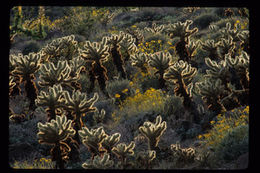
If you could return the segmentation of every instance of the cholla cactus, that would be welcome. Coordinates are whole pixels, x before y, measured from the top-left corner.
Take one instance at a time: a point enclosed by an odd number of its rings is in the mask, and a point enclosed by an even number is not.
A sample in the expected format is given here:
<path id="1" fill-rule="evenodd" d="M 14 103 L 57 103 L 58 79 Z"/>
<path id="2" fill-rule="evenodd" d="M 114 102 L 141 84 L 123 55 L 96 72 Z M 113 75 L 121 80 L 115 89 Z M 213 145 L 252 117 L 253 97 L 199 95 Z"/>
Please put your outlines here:
<path id="1" fill-rule="evenodd" d="M 72 121 L 67 119 L 65 115 L 61 115 L 63 116 L 56 116 L 56 120 L 51 120 L 51 122 L 47 122 L 46 124 L 38 123 L 38 127 L 39 131 L 37 134 L 38 140 L 39 138 L 39 143 L 44 144 L 53 145 L 55 146 L 51 149 L 52 161 L 56 161 L 56 168 L 59 167 L 60 169 L 64 169 L 64 163 L 67 158 L 67 155 L 69 151 L 70 153 L 70 148 L 64 141 L 75 134 L 75 130 L 73 129 L 71 125 Z"/>
<path id="2" fill-rule="evenodd" d="M 120 43 L 124 38 L 125 36 L 123 32 L 122 31 L 118 34 L 120 35 L 115 35 L 115 34 L 108 38 L 107 44 L 110 46 L 110 50 L 109 51 L 112 57 L 113 62 L 115 65 L 117 69 L 117 71 L 121 73 L 122 78 L 126 79 L 126 72 L 124 66 L 125 65 L 123 57 L 120 50 Z"/>
<path id="3" fill-rule="evenodd" d="M 60 38 L 59 38 L 52 40 L 52 42 L 48 44 L 43 48 L 42 47 L 41 51 L 43 55 L 42 60 L 45 61 L 49 61 L 54 63 L 55 65 L 58 61 L 63 60 L 70 60 L 77 56 L 79 52 L 78 49 L 78 44 L 76 40 L 75 42 L 75 36 L 73 35 L 69 35 L 71 36 L 67 36 Z"/>
<path id="4" fill-rule="evenodd" d="M 102 143 L 102 145 L 107 152 L 110 153 L 112 152 L 112 149 L 115 145 L 117 143 L 120 141 L 121 134 L 119 133 L 114 133 L 114 134 L 109 136 L 108 134 L 104 139 Z"/>
<path id="5" fill-rule="evenodd" d="M 232 55 L 234 51 L 235 47 L 235 43 L 233 41 L 232 37 L 228 37 L 228 39 L 226 39 L 222 38 L 220 44 L 219 43 L 219 47 L 221 50 L 221 57 L 225 57 L 226 54 L 230 54 Z"/>
<path id="6" fill-rule="evenodd" d="M 239 56 L 235 56 L 237 57 L 233 58 L 229 55 L 226 55 L 225 60 L 230 67 L 234 68 L 237 74 L 240 78 L 240 82 L 242 86 L 243 89 L 249 89 L 249 56 L 245 51 L 242 51 L 242 54 Z"/>
<path id="7" fill-rule="evenodd" d="M 189 53 L 188 56 L 189 54 L 189 59 L 193 59 L 194 58 L 194 54 L 195 54 L 197 48 L 199 47 L 201 42 L 199 41 L 194 42 L 196 41 L 190 41 L 186 46 L 187 49 Z"/>
<path id="8" fill-rule="evenodd" d="M 14 70 L 12 72 L 13 75 L 18 75 L 25 84 L 25 88 L 27 96 L 30 100 L 30 103 L 29 108 L 31 109 L 35 109 L 35 103 L 34 103 L 37 96 L 38 90 L 34 81 L 33 81 L 35 78 L 34 73 L 35 73 L 39 70 L 40 66 L 40 61 L 41 55 L 39 54 L 33 53 L 29 53 L 29 55 L 25 55 L 19 54 L 13 59 L 16 65 Z"/>
<path id="9" fill-rule="evenodd" d="M 96 124 L 101 123 L 102 123 L 105 117 L 105 115 L 106 113 L 104 109 L 101 109 L 100 113 L 96 108 L 96 111 L 94 113 L 93 118 Z"/>
<path id="10" fill-rule="evenodd" d="M 127 161 L 127 157 L 133 155 L 134 155 L 134 151 L 132 150 L 135 148 L 135 144 L 132 140 L 131 143 L 128 145 L 127 145 L 124 143 L 120 143 L 116 145 L 116 146 L 112 148 L 112 152 L 119 158 L 121 162 L 122 168 L 126 168 L 128 166 Z"/>
<path id="11" fill-rule="evenodd" d="M 9 96 L 10 96 L 13 90 L 13 89 L 16 84 L 14 81 L 14 77 L 13 76 L 9 76 Z"/>
<path id="12" fill-rule="evenodd" d="M 199 92 L 202 96 L 202 97 L 208 106 L 209 109 L 217 112 L 218 113 L 223 112 L 226 110 L 224 106 L 221 102 L 221 100 L 226 93 L 227 92 L 222 84 L 220 79 L 215 80 L 209 79 L 204 80 L 206 81 L 200 82 L 195 84 L 199 91 Z"/>
<path id="13" fill-rule="evenodd" d="M 53 63 L 43 64 L 40 69 L 40 80 L 38 83 L 41 87 L 52 86 L 55 84 L 60 84 L 63 86 L 67 86 L 73 89 L 73 88 L 71 85 L 72 82 L 76 82 L 78 80 L 79 76 L 71 77 L 70 72 L 71 74 L 71 69 L 67 61 L 58 61 L 57 65 L 56 65 Z"/>
<path id="14" fill-rule="evenodd" d="M 151 168 L 151 163 L 156 157 L 156 151 L 152 150 L 145 150 L 147 151 L 142 151 L 137 154 L 137 159 L 138 163 L 142 166 L 140 167 L 145 167 L 147 169 Z"/>
<path id="15" fill-rule="evenodd" d="M 92 63 L 92 72 L 93 74 L 96 78 L 97 79 L 101 90 L 106 94 L 105 87 L 106 87 L 106 83 L 105 83 L 108 79 L 107 74 L 107 70 L 102 64 L 102 62 L 107 61 L 107 58 L 109 54 L 109 47 L 105 44 L 107 44 L 107 38 L 105 37 L 104 36 L 101 43 L 93 42 L 92 44 L 90 41 L 86 41 L 86 45 L 85 43 L 84 48 L 86 50 L 81 50 L 80 53 L 81 57 L 85 58 L 87 61 L 91 61 Z M 93 82 L 94 82 L 94 80 L 90 80 Z"/>
<path id="16" fill-rule="evenodd" d="M 202 50 L 207 51 L 208 53 L 208 57 L 210 57 L 210 59 L 214 60 L 218 60 L 220 59 L 219 48 L 218 50 L 220 43 L 220 42 L 215 43 L 215 41 L 213 40 L 207 40 L 207 41 L 203 43 L 204 42 L 201 42 L 201 46 Z"/>
<path id="17" fill-rule="evenodd" d="M 104 157 L 99 156 L 95 156 L 93 160 L 89 159 L 84 163 L 82 165 L 83 168 L 86 169 L 107 169 L 111 168 L 114 164 L 114 161 L 112 160 L 110 160 L 110 155 L 107 153 L 106 153 L 102 156 Z"/>
<path id="18" fill-rule="evenodd" d="M 160 88 L 164 88 L 165 86 L 165 78 L 164 80 L 163 76 L 165 72 L 168 68 L 170 65 L 171 57 L 170 53 L 166 53 L 166 54 L 162 52 L 160 52 L 158 53 L 152 54 L 149 60 L 149 65 L 152 67 L 156 68 L 158 70 L 154 73 L 157 74 L 159 74 L 159 78 Z"/>
<path id="19" fill-rule="evenodd" d="M 138 50 L 135 44 L 135 38 L 132 37 L 132 35 L 124 33 L 124 38 L 119 44 L 121 48 L 121 50 L 120 48 L 122 54 L 124 58 L 125 63 L 127 61 L 128 61 L 131 55 L 137 53 L 138 51 Z"/>
<path id="20" fill-rule="evenodd" d="M 153 22 L 152 27 L 153 28 L 145 27 L 144 30 L 150 32 L 154 34 L 158 34 L 163 32 L 164 29 L 164 25 L 157 26 L 155 22 L 154 24 Z"/>
<path id="21" fill-rule="evenodd" d="M 169 67 L 168 71 L 164 74 L 164 78 L 167 80 L 173 81 L 174 84 L 176 84 L 174 91 L 177 96 L 181 96 L 185 98 L 184 99 L 183 104 L 186 109 L 191 109 L 192 107 L 193 102 L 191 96 L 191 90 L 188 89 L 191 88 L 189 89 L 193 88 L 188 86 L 192 85 L 191 81 L 196 74 L 198 69 L 191 67 L 191 65 L 181 60 L 180 61 L 175 63 L 174 65 Z"/>
<path id="22" fill-rule="evenodd" d="M 132 35 L 132 36 L 135 40 L 134 44 L 137 45 L 143 42 L 144 42 L 144 37 L 142 31 L 138 28 L 134 30 L 135 29 L 129 28 L 131 29 L 127 28 L 126 31 L 128 34 Z"/>
<path id="23" fill-rule="evenodd" d="M 79 144 L 80 140 L 78 134 L 78 130 L 79 130 L 83 127 L 82 116 L 85 116 L 85 113 L 88 112 L 92 112 L 96 110 L 97 109 L 93 106 L 96 101 L 97 101 L 99 97 L 97 93 L 95 93 L 93 97 L 91 99 L 87 100 L 87 96 L 86 93 L 81 93 L 79 90 L 75 91 L 75 89 L 72 93 L 72 95 L 70 95 L 68 91 L 66 91 L 64 92 L 65 102 L 64 106 L 66 110 L 72 114 L 73 116 L 74 128 L 76 131 L 75 139 Z"/>
<path id="24" fill-rule="evenodd" d="M 181 148 L 179 143 L 175 143 L 177 144 L 171 144 L 171 149 L 176 160 L 178 165 L 183 164 L 191 163 L 195 161 L 195 149 L 191 148 Z"/>
<path id="25" fill-rule="evenodd" d="M 248 30 L 244 30 L 246 31 L 241 31 L 238 35 L 238 39 L 239 37 L 240 41 L 242 41 L 241 46 L 242 49 L 249 54 L 250 53 L 249 50 L 250 46 L 249 48 L 249 42 L 250 38 L 249 40 L 250 35 Z"/>
<path id="26" fill-rule="evenodd" d="M 239 35 L 241 31 L 235 28 L 233 29 L 231 29 L 231 23 L 227 22 L 229 23 L 226 23 L 226 28 L 219 31 L 222 33 L 224 38 L 227 38 L 231 36 L 233 40 L 233 42 L 237 42 L 241 40 L 239 38 L 238 34 Z"/>
<path id="27" fill-rule="evenodd" d="M 130 58 L 131 61 L 133 66 L 135 66 L 139 68 L 140 68 L 143 73 L 147 73 L 147 72 L 148 56 L 146 54 L 142 53 L 138 53 L 131 55 Z"/>
<path id="28" fill-rule="evenodd" d="M 55 119 L 56 115 L 56 111 L 61 108 L 65 101 L 63 97 L 64 96 L 64 92 L 61 86 L 62 85 L 54 85 L 53 87 L 49 87 L 47 92 L 43 91 L 40 92 L 35 101 L 36 105 L 39 106 L 46 106 L 47 117 L 47 121 L 49 122 L 53 119 Z"/>
<path id="29" fill-rule="evenodd" d="M 103 131 L 103 127 L 100 127 L 96 129 L 90 129 L 90 131 L 87 127 L 83 127 L 82 130 L 80 130 L 78 131 L 80 138 L 81 136 L 82 142 L 88 149 L 91 152 L 92 156 L 92 161 L 94 158 L 94 156 L 98 155 L 102 152 L 105 151 L 100 147 L 102 147 L 102 143 L 105 137 L 107 136 L 104 130 Z"/>
<path id="30" fill-rule="evenodd" d="M 71 77 L 75 77 L 78 78 L 80 73 L 84 71 L 85 71 L 85 65 L 86 63 L 84 59 L 78 56 L 78 57 L 75 58 L 69 61 L 69 65 L 71 69 L 70 75 Z M 81 84 L 77 81 L 75 82 L 71 82 L 71 86 L 75 88 L 76 89 L 81 90 Z"/>
<path id="31" fill-rule="evenodd" d="M 160 138 L 167 128 L 166 122 L 164 120 L 162 123 L 162 118 L 161 116 L 157 116 L 156 118 L 156 122 L 154 123 L 147 121 L 148 122 L 144 122 L 143 126 L 141 126 L 139 127 L 139 131 L 147 138 L 148 142 L 148 150 L 155 150 L 158 145 Z"/>
<path id="32" fill-rule="evenodd" d="M 214 79 L 221 79 L 222 83 L 227 91 L 231 92 L 231 90 L 229 86 L 231 75 L 230 70 L 229 72 L 229 67 L 226 61 L 225 60 L 221 60 L 218 64 L 216 61 L 209 59 L 211 58 L 206 58 L 205 61 L 206 65 L 211 69 L 206 70 L 207 75 L 206 73 L 205 77 L 208 77 Z"/>
<path id="33" fill-rule="evenodd" d="M 166 30 L 166 34 L 167 32 L 170 37 L 170 38 L 179 37 L 180 39 L 181 40 L 177 43 L 176 44 L 176 50 L 181 60 L 189 61 L 190 60 L 189 57 L 190 54 L 187 48 L 188 43 L 189 45 L 190 40 L 190 36 L 198 31 L 198 28 L 189 29 L 190 25 L 194 22 L 191 20 L 187 20 L 183 23 L 181 22 L 173 23 L 175 24 L 170 24 Z"/>

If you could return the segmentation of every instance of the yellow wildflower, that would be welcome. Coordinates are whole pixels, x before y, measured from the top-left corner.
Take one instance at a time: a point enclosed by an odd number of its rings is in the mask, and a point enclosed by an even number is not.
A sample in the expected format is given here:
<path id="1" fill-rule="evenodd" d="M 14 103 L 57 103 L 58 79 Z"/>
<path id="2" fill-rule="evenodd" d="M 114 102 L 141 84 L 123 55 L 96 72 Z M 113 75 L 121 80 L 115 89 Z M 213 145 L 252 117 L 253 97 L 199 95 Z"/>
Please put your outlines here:
<path id="1" fill-rule="evenodd" d="M 120 94 L 115 94 L 116 99 L 117 98 L 120 98 Z"/>
<path id="2" fill-rule="evenodd" d="M 122 93 L 125 93 L 129 90 L 127 88 L 123 90 Z"/>
<path id="3" fill-rule="evenodd" d="M 134 28 L 138 27 L 136 25 L 132 25 L 133 29 Z"/>
<path id="4" fill-rule="evenodd" d="M 132 81 L 128 84 L 131 86 L 133 86 L 133 82 Z"/>

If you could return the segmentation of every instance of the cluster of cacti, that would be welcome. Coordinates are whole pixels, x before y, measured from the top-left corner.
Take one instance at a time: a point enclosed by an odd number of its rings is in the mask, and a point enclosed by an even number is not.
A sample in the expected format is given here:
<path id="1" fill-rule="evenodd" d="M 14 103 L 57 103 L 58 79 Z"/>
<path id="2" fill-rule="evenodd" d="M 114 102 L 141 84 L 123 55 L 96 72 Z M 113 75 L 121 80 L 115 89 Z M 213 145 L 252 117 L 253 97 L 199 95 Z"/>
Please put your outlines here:
<path id="1" fill-rule="evenodd" d="M 172 144 L 174 140 L 165 138 L 165 134 L 169 135 L 173 129 L 181 139 L 186 134 L 204 130 L 205 121 L 209 128 L 213 125 L 216 115 L 249 104 L 249 86 L 250 82 L 249 69 L 250 56 L 249 51 L 249 31 L 241 28 L 239 24 L 232 25 L 228 22 L 225 27 L 220 28 L 222 24 L 212 22 L 209 28 L 198 33 L 198 28 L 194 26 L 199 19 L 197 17 L 195 22 L 188 20 L 167 25 L 152 23 L 152 28 L 146 27 L 141 23 L 118 31 L 109 31 L 109 33 L 102 33 L 93 39 L 89 38 L 84 42 L 76 41 L 74 34 L 52 40 L 36 53 L 9 55 L 9 96 L 12 101 L 18 95 L 29 100 L 29 107 L 18 115 L 9 107 L 9 119 L 21 123 L 30 113 L 36 116 L 41 113 L 47 113 L 46 124 L 39 122 L 37 135 L 39 143 L 53 146 L 49 152 L 57 168 L 64 169 L 66 161 L 79 162 L 84 169 L 115 169 L 141 168 L 150 169 L 161 166 L 159 162 L 164 159 L 169 163 L 167 158 L 163 158 L 165 153 L 171 151 L 176 164 L 171 166 L 182 167 L 193 164 L 197 156 L 194 148 L 181 148 L 179 144 Z M 109 25 L 117 13 L 105 13 L 101 21 L 103 28 L 108 29 Z M 86 146 L 91 156 L 85 154 L 86 162 L 81 162 L 81 146 Z M 20 11 L 16 19 L 16 26 L 12 28 L 18 31 L 22 15 Z M 143 141 L 133 142 L 129 136 L 136 137 L 136 133 L 143 138 Z M 188 16 L 199 8 L 190 6 L 186 10 Z M 199 155 L 201 163 L 205 165 L 208 155 Z M 44 16 L 44 8 L 41 8 L 39 16 Z M 207 31 L 212 33 L 206 38 L 203 34 Z M 151 122 L 150 116 L 156 116 L 155 122 Z M 138 120 L 138 124 L 126 124 Z M 141 112 L 140 106 L 148 109 Z M 125 138 L 124 130 L 130 133 Z M 149 43 L 158 43 L 160 49 L 154 44 Z M 43 29 L 40 24 L 39 33 Z M 118 128 L 120 133 L 114 133 Z M 80 36 L 77 40 L 85 39 Z M 132 105 L 136 106 L 135 113 Z M 153 51 L 149 53 L 151 45 Z M 232 13 L 227 9 L 227 14 Z M 46 112 L 40 112 L 43 108 Z M 113 23 L 117 22 L 117 17 Z M 159 109 L 149 109 L 151 107 Z"/>
<path id="2" fill-rule="evenodd" d="M 147 27 L 144 28 L 144 30 L 150 32 L 154 34 L 158 34 L 162 32 L 163 32 L 164 29 L 164 25 L 157 26 L 156 23 L 153 23 L 151 28 Z"/>
<path id="3" fill-rule="evenodd" d="M 175 158 L 178 165 L 182 164 L 186 164 L 192 162 L 194 162 L 195 158 L 195 153 L 196 153 L 194 149 L 192 148 L 181 148 L 179 143 L 175 143 L 177 144 L 172 144 L 170 147 L 173 153 L 174 160 Z"/>

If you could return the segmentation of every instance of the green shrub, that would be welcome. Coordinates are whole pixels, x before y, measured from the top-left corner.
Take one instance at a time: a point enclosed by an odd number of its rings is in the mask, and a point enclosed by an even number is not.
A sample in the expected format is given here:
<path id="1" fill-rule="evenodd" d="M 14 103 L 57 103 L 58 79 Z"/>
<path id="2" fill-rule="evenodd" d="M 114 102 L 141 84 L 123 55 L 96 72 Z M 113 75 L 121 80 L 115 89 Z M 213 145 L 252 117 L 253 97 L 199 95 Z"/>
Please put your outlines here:
<path id="1" fill-rule="evenodd" d="M 249 126 L 247 125 L 241 125 L 236 127 L 226 134 L 216 148 L 216 150 L 215 155 L 221 159 L 225 160 L 226 161 L 231 161 L 236 159 L 241 155 L 247 152 L 248 152 L 249 134 Z"/>
<path id="2" fill-rule="evenodd" d="M 201 30 L 206 28 L 213 22 L 215 22 L 219 20 L 220 18 L 217 16 L 213 14 L 208 13 L 204 13 L 206 14 L 203 14 L 199 16 L 194 19 L 194 25 L 198 27 Z"/>

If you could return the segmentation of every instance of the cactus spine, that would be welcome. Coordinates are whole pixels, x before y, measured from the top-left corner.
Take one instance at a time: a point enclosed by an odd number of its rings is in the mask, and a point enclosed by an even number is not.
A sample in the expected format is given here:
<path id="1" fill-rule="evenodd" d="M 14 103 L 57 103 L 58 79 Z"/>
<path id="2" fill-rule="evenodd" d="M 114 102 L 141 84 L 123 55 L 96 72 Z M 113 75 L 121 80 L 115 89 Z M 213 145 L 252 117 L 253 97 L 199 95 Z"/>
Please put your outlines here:
<path id="1" fill-rule="evenodd" d="M 86 169 L 107 169 L 111 168 L 114 164 L 114 161 L 112 160 L 110 160 L 110 155 L 106 153 L 102 156 L 103 157 L 96 155 L 98 156 L 95 156 L 93 160 L 89 159 L 84 163 L 82 165 L 83 168 Z"/>

